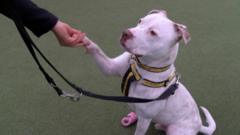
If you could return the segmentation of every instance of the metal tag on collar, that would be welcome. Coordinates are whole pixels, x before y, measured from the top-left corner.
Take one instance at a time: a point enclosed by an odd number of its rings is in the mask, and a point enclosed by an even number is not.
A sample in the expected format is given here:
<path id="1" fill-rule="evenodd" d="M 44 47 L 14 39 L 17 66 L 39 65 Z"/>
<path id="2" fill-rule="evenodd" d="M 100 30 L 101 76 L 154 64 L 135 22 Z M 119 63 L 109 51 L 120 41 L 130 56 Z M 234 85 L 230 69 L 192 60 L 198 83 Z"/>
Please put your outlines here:
<path id="1" fill-rule="evenodd" d="M 170 82 L 169 79 L 165 81 L 164 82 L 164 87 L 167 87 Z"/>
<path id="2" fill-rule="evenodd" d="M 179 84 L 179 79 L 180 81 L 181 75 L 178 73 L 176 73 L 176 82 L 174 83 Z"/>

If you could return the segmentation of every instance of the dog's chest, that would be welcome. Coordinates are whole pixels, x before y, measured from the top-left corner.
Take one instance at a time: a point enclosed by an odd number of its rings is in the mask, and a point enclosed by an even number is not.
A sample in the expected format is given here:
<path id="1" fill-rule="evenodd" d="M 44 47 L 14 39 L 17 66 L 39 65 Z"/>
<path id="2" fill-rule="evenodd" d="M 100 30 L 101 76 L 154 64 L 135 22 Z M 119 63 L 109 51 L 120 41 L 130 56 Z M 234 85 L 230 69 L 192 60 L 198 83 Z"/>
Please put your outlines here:
<path id="1" fill-rule="evenodd" d="M 143 115 L 141 116 L 152 118 L 158 114 L 160 110 L 162 110 L 164 105 L 166 102 L 166 100 L 161 100 L 163 101 L 158 101 L 147 103 L 141 103 L 133 104 L 129 104 L 130 108 L 134 110 L 134 111 L 138 113 L 138 115 Z M 145 98 L 149 99 L 153 99 L 158 97 L 163 93 L 164 89 L 162 88 L 152 88 L 141 85 L 141 83 L 139 82 L 133 82 L 130 87 L 129 92 L 129 96 L 132 97 Z"/>
<path id="2" fill-rule="evenodd" d="M 158 90 L 157 94 L 158 92 L 159 94 L 159 89 L 164 89 L 175 77 L 176 75 L 174 70 L 174 72 L 170 70 L 168 72 L 164 66 L 164 70 L 166 73 L 159 72 L 161 73 L 148 71 L 142 69 L 138 67 L 136 63 L 131 63 L 123 76 L 121 86 L 122 92 L 125 96 L 129 96 L 129 91 L 131 91 L 135 90 L 136 89 L 140 91 L 135 93 L 138 95 L 133 94 L 136 95 L 133 97 L 148 97 L 152 95 L 156 95 L 155 91 Z M 151 91 L 152 91 L 152 89 L 155 94 L 151 94 L 153 93 L 148 91 Z M 163 70 L 162 68 L 161 68 L 157 70 Z M 156 70 L 156 68 L 153 69 Z M 168 68 L 170 67 L 169 65 Z M 131 86 L 131 90 L 130 89 Z"/>
<path id="3" fill-rule="evenodd" d="M 131 64 L 123 77 L 122 82 L 122 91 L 125 95 L 125 96 L 141 98 L 148 99 L 154 99 L 159 97 L 164 93 L 167 88 L 166 86 L 170 85 L 172 83 L 172 81 L 175 76 L 176 75 L 171 73 L 175 73 L 175 70 L 173 65 L 172 67 L 168 66 L 167 68 L 160 68 L 156 70 L 162 70 L 158 72 L 153 72 L 157 69 L 155 68 L 154 67 L 154 71 L 146 71 L 146 69 L 143 69 L 137 66 L 140 64 L 132 63 L 134 64 Z M 166 100 L 160 100 L 162 101 L 158 101 L 147 103 L 129 104 L 132 109 L 140 115 L 147 117 L 152 118 L 158 114 L 164 107 Z M 165 86 L 165 82 L 167 81 L 171 82 L 170 84 L 168 82 Z"/>

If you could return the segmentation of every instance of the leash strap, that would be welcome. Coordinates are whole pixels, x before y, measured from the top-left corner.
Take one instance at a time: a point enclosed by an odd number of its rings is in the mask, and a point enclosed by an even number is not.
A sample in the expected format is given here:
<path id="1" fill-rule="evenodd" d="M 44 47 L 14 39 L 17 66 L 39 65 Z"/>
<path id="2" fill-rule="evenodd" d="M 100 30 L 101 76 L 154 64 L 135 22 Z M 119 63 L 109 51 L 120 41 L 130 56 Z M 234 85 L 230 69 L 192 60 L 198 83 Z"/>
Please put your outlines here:
<path id="1" fill-rule="evenodd" d="M 34 60 L 38 66 L 39 69 L 44 76 L 49 85 L 55 90 L 58 95 L 63 97 L 67 97 L 73 100 L 73 101 L 77 101 L 79 100 L 81 95 L 94 98 L 111 101 L 123 102 L 132 103 L 145 103 L 165 99 L 169 97 L 169 95 L 173 94 L 178 87 L 178 83 L 175 83 L 168 88 L 161 96 L 155 99 L 145 99 L 132 97 L 120 96 L 108 96 L 96 94 L 83 89 L 84 88 L 79 87 L 73 83 L 68 80 L 65 76 L 58 71 L 55 67 L 44 55 L 36 45 L 33 41 L 30 36 L 26 30 L 21 18 L 16 12 L 13 7 L 9 4 L 10 11 L 12 11 L 12 19 L 14 22 L 25 44 Z M 36 52 L 40 55 L 47 64 L 71 87 L 79 93 L 76 95 L 71 94 L 66 92 L 59 87 L 55 82 L 53 78 L 48 74 L 41 64 L 37 57 Z"/>
<path id="2" fill-rule="evenodd" d="M 35 49 L 40 55 L 53 70 L 64 80 L 69 84 L 71 85 L 71 82 L 70 82 L 54 67 L 51 63 L 43 54 L 37 47 L 26 30 L 23 24 L 21 19 L 17 14 L 15 11 L 16 10 L 11 10 L 12 12 L 12 18 L 23 40 L 31 55 L 38 66 L 39 69 L 44 76 L 49 85 L 54 89 L 59 96 L 68 97 L 69 97 L 74 100 L 78 100 L 78 96 L 72 95 L 66 92 L 59 87 L 57 85 L 54 80 L 46 71 L 43 67 L 38 59 L 37 54 L 36 56 Z"/>

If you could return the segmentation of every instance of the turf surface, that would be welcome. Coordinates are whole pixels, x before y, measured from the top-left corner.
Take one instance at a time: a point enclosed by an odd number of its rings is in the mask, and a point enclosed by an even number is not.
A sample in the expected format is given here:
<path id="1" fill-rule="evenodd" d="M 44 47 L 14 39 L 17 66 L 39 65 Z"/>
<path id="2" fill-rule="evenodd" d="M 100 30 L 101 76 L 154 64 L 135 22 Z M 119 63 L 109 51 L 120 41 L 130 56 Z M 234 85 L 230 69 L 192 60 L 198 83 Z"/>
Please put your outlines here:
<path id="1" fill-rule="evenodd" d="M 167 10 L 170 18 L 188 26 L 192 37 L 192 40 L 188 46 L 181 46 L 176 64 L 178 70 L 182 75 L 182 81 L 189 89 L 199 105 L 203 105 L 209 109 L 216 120 L 217 128 L 215 135 L 240 135 L 239 114 L 240 108 L 239 104 L 240 100 L 239 95 L 240 56 L 239 52 L 240 48 L 239 29 L 240 17 L 239 0 L 178 0 L 180 1 L 170 0 L 59 0 L 33 0 L 39 5 L 51 11 L 64 21 L 79 29 L 88 33 L 89 37 L 96 41 L 110 57 L 116 56 L 124 51 L 120 48 L 118 41 L 120 34 L 124 29 L 135 25 L 139 17 L 144 16 L 149 10 L 162 8 Z M 4 17 L 0 15 L 0 59 L 1 63 L 0 70 L 0 135 L 90 135 L 94 134 L 99 135 L 133 135 L 135 127 L 125 128 L 121 127 L 119 122 L 122 116 L 129 111 L 126 104 L 102 101 L 82 97 L 81 101 L 76 103 L 57 97 L 54 92 L 47 84 L 29 55 L 12 22 Z M 52 33 L 48 33 L 39 39 L 35 38 L 37 44 L 63 73 L 76 83 L 95 92 L 111 95 L 120 95 L 120 78 L 108 77 L 104 77 L 96 67 L 89 56 L 86 55 L 82 49 L 73 49 L 60 47 Z M 147 134 L 150 135 L 164 134 L 157 131 L 151 126 Z M 56 77 L 60 85 L 68 89 L 68 87 L 57 77 Z"/>

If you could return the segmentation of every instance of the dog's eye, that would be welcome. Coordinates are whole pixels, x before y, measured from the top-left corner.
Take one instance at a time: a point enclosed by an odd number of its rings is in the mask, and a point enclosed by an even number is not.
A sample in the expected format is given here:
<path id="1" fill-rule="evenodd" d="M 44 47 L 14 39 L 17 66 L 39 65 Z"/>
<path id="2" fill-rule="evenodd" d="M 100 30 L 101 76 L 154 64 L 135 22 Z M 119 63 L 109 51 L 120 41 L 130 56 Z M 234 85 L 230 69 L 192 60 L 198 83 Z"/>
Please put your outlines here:
<path id="1" fill-rule="evenodd" d="M 151 36 L 157 36 L 157 33 L 153 30 L 150 31 Z"/>

